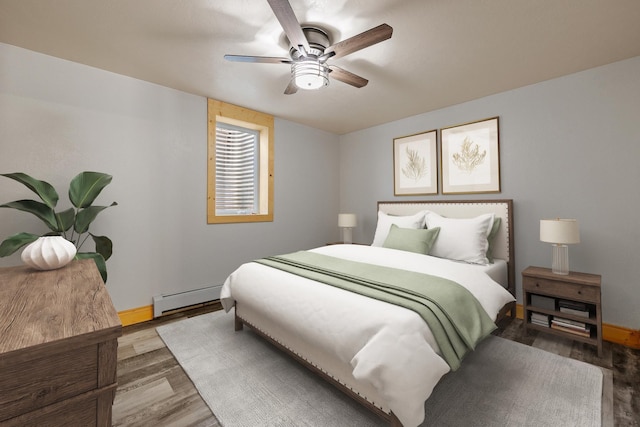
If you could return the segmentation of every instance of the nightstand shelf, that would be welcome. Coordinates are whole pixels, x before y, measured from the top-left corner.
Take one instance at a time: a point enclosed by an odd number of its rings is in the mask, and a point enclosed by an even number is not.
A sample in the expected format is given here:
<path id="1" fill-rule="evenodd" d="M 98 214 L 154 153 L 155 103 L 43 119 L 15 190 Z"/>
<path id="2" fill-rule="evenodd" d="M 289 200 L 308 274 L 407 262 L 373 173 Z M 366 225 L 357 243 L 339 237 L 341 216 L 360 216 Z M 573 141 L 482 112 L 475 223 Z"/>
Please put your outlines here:
<path id="1" fill-rule="evenodd" d="M 559 275 L 552 273 L 550 269 L 538 267 L 529 267 L 522 272 L 524 300 L 524 324 L 525 334 L 530 330 L 534 330 L 579 341 L 596 346 L 598 351 L 598 357 L 602 356 L 601 282 L 601 275 L 571 272 L 567 275 Z M 578 332 L 575 328 L 553 329 L 557 327 L 563 327 L 558 322 L 575 323 L 584 325 L 588 332 Z M 532 317 L 544 318 L 548 319 L 549 327 L 536 324 Z M 584 308 L 577 310 L 577 314 L 566 312 L 567 308 L 572 305 Z"/>

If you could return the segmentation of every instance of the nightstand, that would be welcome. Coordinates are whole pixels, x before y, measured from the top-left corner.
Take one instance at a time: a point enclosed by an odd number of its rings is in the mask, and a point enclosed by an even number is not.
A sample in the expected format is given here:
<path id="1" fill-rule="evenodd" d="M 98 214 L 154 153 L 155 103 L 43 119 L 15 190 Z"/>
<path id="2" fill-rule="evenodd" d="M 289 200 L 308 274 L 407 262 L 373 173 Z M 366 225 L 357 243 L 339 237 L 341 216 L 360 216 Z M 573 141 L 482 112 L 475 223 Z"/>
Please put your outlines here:
<path id="1" fill-rule="evenodd" d="M 598 353 L 598 357 L 602 357 L 601 275 L 571 272 L 567 275 L 560 275 L 552 273 L 550 269 L 539 267 L 528 267 L 522 272 L 524 301 L 524 330 L 525 336 L 530 329 L 565 337 L 596 346 Z"/>

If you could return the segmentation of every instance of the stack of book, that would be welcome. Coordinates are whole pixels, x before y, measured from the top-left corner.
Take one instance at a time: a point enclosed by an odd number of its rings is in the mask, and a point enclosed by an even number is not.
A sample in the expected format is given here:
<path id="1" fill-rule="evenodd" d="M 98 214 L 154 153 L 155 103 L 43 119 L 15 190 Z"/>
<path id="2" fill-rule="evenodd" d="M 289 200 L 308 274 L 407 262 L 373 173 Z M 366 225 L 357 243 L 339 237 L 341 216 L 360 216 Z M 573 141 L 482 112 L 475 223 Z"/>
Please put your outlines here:
<path id="1" fill-rule="evenodd" d="M 534 312 L 533 312 L 531 314 L 531 323 L 537 325 L 545 327 L 550 327 L 550 316 Z"/>
<path id="2" fill-rule="evenodd" d="M 554 317 L 551 321 L 551 328 L 554 329 L 585 337 L 591 337 L 591 325 L 581 322 L 562 318 Z"/>
<path id="3" fill-rule="evenodd" d="M 570 314 L 586 318 L 589 318 L 589 309 L 585 303 L 578 302 L 565 300 L 559 300 L 558 305 L 559 303 L 559 309 L 561 312 Z"/>

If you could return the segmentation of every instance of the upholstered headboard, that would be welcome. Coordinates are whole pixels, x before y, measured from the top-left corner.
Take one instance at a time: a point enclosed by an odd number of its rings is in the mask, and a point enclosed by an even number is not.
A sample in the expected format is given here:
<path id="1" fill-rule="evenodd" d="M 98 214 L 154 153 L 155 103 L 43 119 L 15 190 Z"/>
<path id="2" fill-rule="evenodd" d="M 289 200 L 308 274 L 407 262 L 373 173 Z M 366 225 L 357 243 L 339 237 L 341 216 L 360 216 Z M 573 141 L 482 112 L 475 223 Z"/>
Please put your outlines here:
<path id="1" fill-rule="evenodd" d="M 378 211 L 393 215 L 410 215 L 425 210 L 429 210 L 449 218 L 471 218 L 483 214 L 491 213 L 502 219 L 499 230 L 494 241 L 493 251 L 494 257 L 508 261 L 508 289 L 515 297 L 515 268 L 513 224 L 513 201 L 509 199 L 497 199 L 493 200 L 468 200 L 436 201 L 405 201 L 401 202 L 391 201 L 378 201 Z"/>

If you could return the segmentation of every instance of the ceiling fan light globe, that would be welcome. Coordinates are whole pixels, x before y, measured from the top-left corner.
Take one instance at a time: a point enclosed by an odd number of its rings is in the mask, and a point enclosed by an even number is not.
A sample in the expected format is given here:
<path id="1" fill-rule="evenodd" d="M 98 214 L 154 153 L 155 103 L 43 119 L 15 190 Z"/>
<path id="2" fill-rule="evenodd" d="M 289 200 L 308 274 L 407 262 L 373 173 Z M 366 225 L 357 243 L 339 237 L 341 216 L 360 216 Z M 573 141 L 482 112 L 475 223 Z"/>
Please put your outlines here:
<path id="1" fill-rule="evenodd" d="M 295 81 L 296 86 L 300 89 L 307 90 L 316 90 L 322 88 L 328 84 L 326 80 L 322 76 L 316 75 L 305 75 L 301 76 L 296 76 Z"/>
<path id="2" fill-rule="evenodd" d="M 292 64 L 292 77 L 296 86 L 300 89 L 307 90 L 317 90 L 323 87 L 328 86 L 329 82 L 328 75 L 329 70 L 327 66 L 317 60 L 311 59 L 306 60 L 302 60 Z"/>

